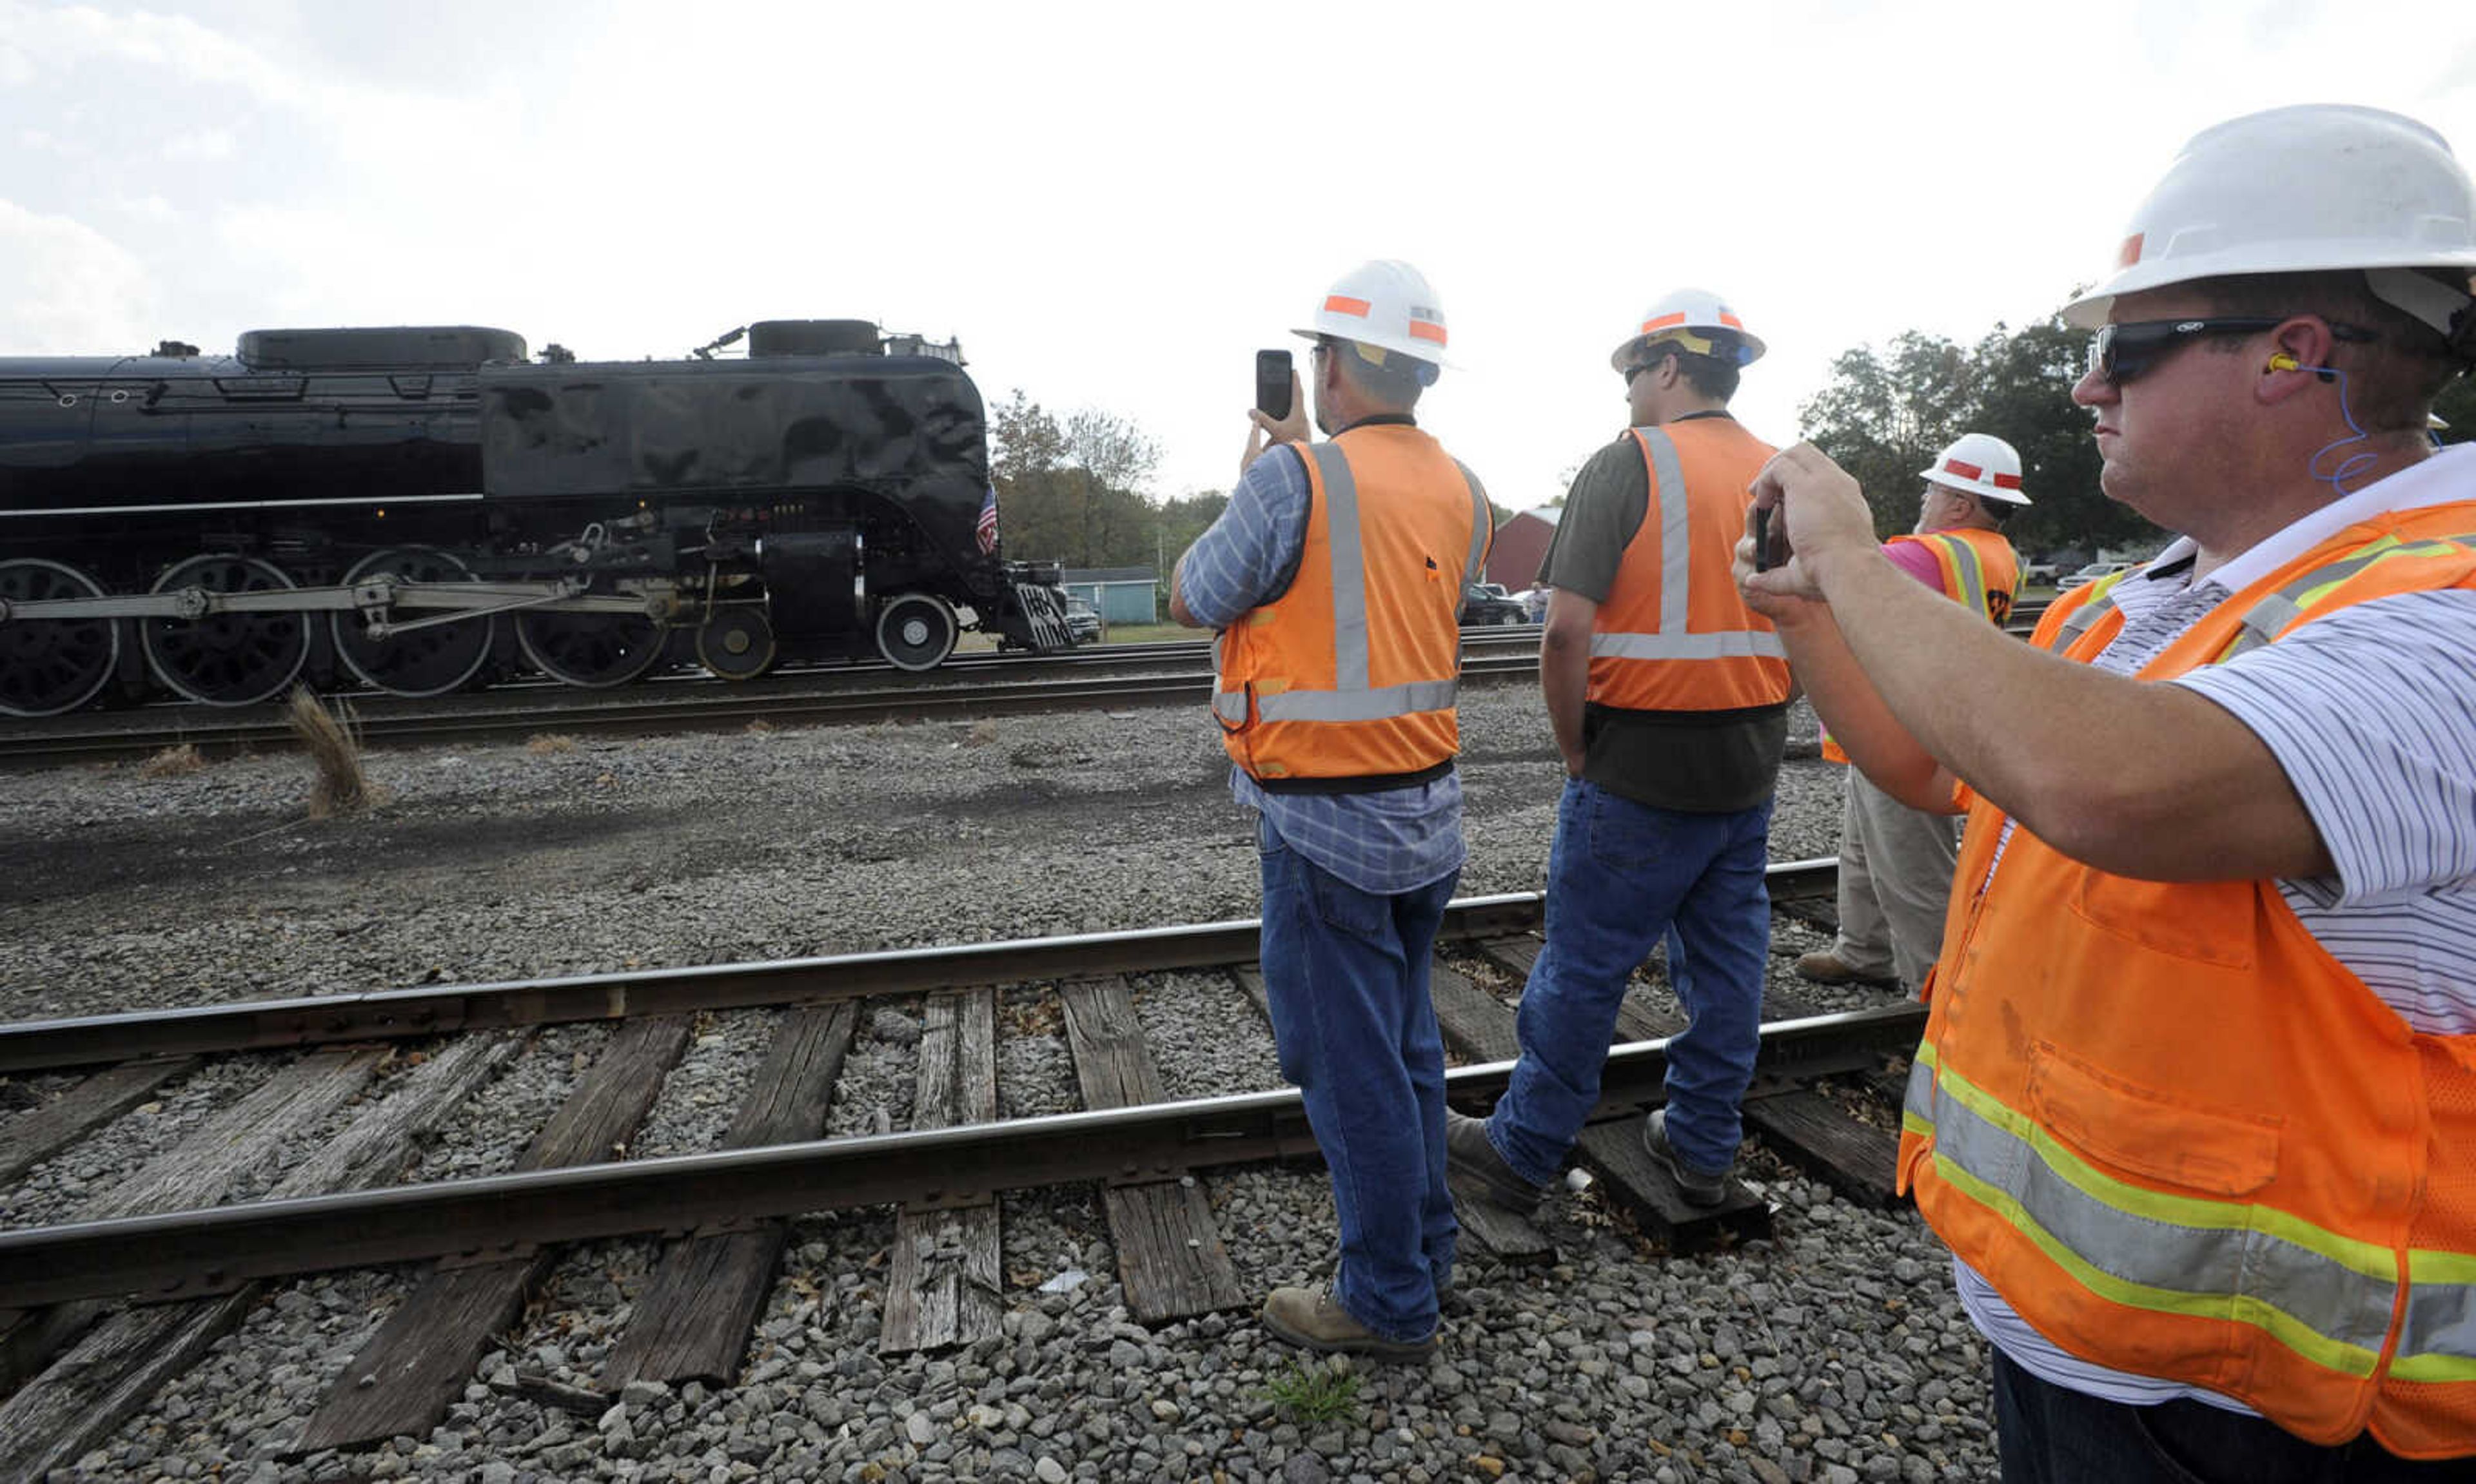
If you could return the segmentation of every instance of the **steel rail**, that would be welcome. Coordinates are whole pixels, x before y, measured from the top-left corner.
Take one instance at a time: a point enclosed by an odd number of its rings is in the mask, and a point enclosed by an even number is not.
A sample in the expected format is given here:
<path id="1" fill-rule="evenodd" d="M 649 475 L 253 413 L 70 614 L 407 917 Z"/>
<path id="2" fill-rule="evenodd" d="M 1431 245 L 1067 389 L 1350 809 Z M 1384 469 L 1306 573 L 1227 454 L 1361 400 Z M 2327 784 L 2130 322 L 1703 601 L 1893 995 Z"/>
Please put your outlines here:
<path id="1" fill-rule="evenodd" d="M 432 1036 L 450 1032 L 746 1007 L 825 1002 L 937 989 L 1241 964 L 1256 959 L 1259 918 L 1217 923 L 823 956 L 291 998 L 0 1025 L 0 1073 L 15 1074 L 163 1055 L 200 1054 Z M 1514 893 L 1459 899 L 1448 906 L 1441 936 L 1451 941 L 1532 931 L 1542 922 L 1544 893 Z M 1771 864 L 1766 878 L 1775 901 L 1828 897 L 1836 879 L 1835 858 Z"/>
<path id="2" fill-rule="evenodd" d="M 1056 710 L 1204 705 L 1213 682 L 1208 669 L 1100 678 L 1073 675 L 1017 682 L 879 684 L 815 690 L 699 688 L 694 695 L 646 694 L 643 688 L 623 692 L 576 692 L 568 687 L 532 689 L 528 704 L 548 695 L 564 698 L 559 705 L 504 704 L 504 698 L 404 712 L 365 711 L 356 722 L 359 739 L 366 746 L 414 746 L 508 739 L 549 730 L 604 734 L 659 734 L 697 730 L 735 730 L 756 720 L 779 726 L 848 725 L 974 717 Z M 250 750 L 289 750 L 298 743 L 287 722 L 260 714 L 225 718 L 185 707 L 168 726 L 54 725 L 0 733 L 0 766 L 25 767 L 150 756 L 164 748 L 186 744 L 215 756 Z M 1536 674 L 1536 653 L 1473 653 L 1464 658 L 1463 677 L 1483 681 Z M 1171 658 L 1202 663 L 1201 648 L 1189 655 L 1112 659 L 1112 665 L 1160 664 Z M 872 681 L 898 672 L 867 672 Z"/>
<path id="3" fill-rule="evenodd" d="M 1288 1089 L 891 1134 L 607 1164 L 0 1232 L 0 1308 L 128 1295 L 161 1300 L 228 1291 L 254 1280 L 427 1259 L 464 1264 L 520 1258 L 546 1245 L 636 1235 L 701 1235 L 765 1219 L 901 1202 L 977 1204 L 1003 1191 L 1085 1180 L 1138 1181 L 1174 1177 L 1176 1172 L 1309 1152 L 1315 1148 L 1297 1091 Z M 1756 1076 L 1770 1087 L 1875 1067 L 1877 1057 L 1913 1051 L 1927 1012 L 1913 1003 L 1763 1026 Z M 1668 1041 L 1614 1047 L 1602 1077 L 1601 1116 L 1661 1100 Z M 1448 1071 L 1448 1096 L 1473 1104 L 1503 1091 L 1513 1064 L 1498 1062 Z"/>

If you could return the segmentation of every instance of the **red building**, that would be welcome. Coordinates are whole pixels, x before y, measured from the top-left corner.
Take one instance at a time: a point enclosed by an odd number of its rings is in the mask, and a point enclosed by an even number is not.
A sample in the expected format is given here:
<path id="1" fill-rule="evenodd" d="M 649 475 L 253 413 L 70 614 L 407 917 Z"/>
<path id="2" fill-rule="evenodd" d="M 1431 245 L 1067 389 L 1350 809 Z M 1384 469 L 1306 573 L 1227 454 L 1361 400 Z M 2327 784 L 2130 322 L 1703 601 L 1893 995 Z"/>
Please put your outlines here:
<path id="1" fill-rule="evenodd" d="M 1485 578 L 1517 594 L 1534 585 L 1561 509 L 1557 507 L 1542 507 L 1514 514 L 1496 529 L 1486 565 Z"/>

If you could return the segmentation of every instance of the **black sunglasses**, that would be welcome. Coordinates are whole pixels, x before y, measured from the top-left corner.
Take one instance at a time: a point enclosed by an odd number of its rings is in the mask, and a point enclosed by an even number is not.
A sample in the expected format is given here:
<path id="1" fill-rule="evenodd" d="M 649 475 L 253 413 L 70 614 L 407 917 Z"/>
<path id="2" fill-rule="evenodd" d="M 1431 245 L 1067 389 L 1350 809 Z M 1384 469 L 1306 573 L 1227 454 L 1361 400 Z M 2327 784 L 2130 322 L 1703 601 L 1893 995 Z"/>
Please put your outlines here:
<path id="1" fill-rule="evenodd" d="M 2099 328 L 2092 336 L 2087 352 L 2087 370 L 2118 386 L 2143 374 L 2176 349 L 2203 335 L 2240 335 L 2265 333 L 2294 317 L 2245 316 L 2171 319 L 2111 324 Z M 2333 322 L 2330 327 L 2336 340 L 2368 342 L 2376 337 L 2369 332 Z"/>
<path id="2" fill-rule="evenodd" d="M 1643 374 L 1656 369 L 1676 353 L 1671 352 L 1645 362 L 1639 362 L 1625 368 L 1623 375 L 1626 385 L 1630 387 L 1636 379 Z"/>

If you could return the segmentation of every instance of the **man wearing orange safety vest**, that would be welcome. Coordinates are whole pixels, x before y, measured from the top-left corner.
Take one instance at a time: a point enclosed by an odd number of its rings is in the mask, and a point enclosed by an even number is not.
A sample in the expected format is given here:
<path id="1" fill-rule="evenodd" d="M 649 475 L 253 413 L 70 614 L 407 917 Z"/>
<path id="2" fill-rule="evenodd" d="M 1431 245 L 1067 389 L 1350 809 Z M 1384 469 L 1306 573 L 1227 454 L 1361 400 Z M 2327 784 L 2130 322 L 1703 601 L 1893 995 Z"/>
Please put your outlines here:
<path id="1" fill-rule="evenodd" d="M 2096 334 L 2073 398 L 2093 411 L 2105 494 L 2183 536 L 2143 568 L 2059 600 L 2027 646 L 1919 588 L 1880 556 L 1855 482 L 1808 445 L 1784 451 L 1756 484 L 1757 505 L 1786 522 L 1794 558 L 1740 580 L 1776 624 L 1809 695 L 1851 758 L 1886 792 L 1917 807 L 1949 806 L 1961 786 L 1970 811 L 1903 1119 L 1900 1181 L 1954 1254 L 1958 1296 L 1995 1348 L 1994 1398 L 2007 1480 L 2465 1480 L 2476 1457 L 2476 448 L 2432 448 L 2424 430 L 2436 393 L 2476 362 L 2476 187 L 2437 133 L 2373 109 L 2311 105 L 2250 114 L 2196 135 L 2134 214 L 2112 275 L 2064 312 Z"/>
<path id="2" fill-rule="evenodd" d="M 1939 952 L 1958 843 L 1955 818 L 1944 811 L 1908 809 L 1851 769 L 1847 777 L 1837 881 L 1838 931 L 1831 947 L 1800 955 L 1795 969 L 1805 978 L 1827 983 L 1892 979 L 1916 991 Z M 1886 541 L 1883 552 L 1902 572 L 2001 627 L 2009 616 L 2018 586 L 2018 559 L 1999 527 L 2025 505 L 2018 456 L 2010 444 L 1988 433 L 1965 433 L 1921 472 L 1925 486 L 1914 532 Z M 1847 755 L 1826 734 L 1821 747 L 1825 759 L 1845 764 Z"/>
<path id="3" fill-rule="evenodd" d="M 1449 1117 L 1451 1163 L 1501 1205 L 1535 1206 L 1594 1107 L 1619 1005 L 1632 972 L 1666 936 L 1670 980 L 1692 1024 L 1669 1044 L 1666 1106 L 1647 1119 L 1642 1137 L 1691 1204 L 1720 1205 L 1741 1138 L 1740 1104 L 1754 1067 L 1768 943 L 1767 836 L 1791 690 L 1779 639 L 1741 600 L 1729 566 L 1754 475 L 1773 452 L 1727 412 L 1743 369 L 1765 351 L 1733 309 L 1710 293 L 1685 289 L 1642 314 L 1611 358 L 1625 382 L 1632 427 L 1589 460 L 1574 482 L 1540 576 L 1552 589 L 1541 651 L 1542 691 L 1567 775 L 1549 863 L 1545 943 L 1524 986 L 1517 1021 L 1521 1056 L 1490 1119 Z"/>
<path id="4" fill-rule="evenodd" d="M 1437 295 L 1409 264 L 1380 260 L 1350 271 L 1324 298 L 1309 329 L 1316 425 L 1330 440 L 1313 444 L 1297 378 L 1286 419 L 1259 412 L 1227 509 L 1178 561 L 1170 606 L 1180 624 L 1217 629 L 1214 715 L 1233 764 L 1232 794 L 1256 813 L 1263 898 L 1261 964 L 1281 1069 L 1296 1084 L 1332 1176 L 1342 1250 L 1329 1287 L 1276 1287 L 1262 1309 L 1265 1327 L 1292 1344 L 1391 1360 L 1423 1357 L 1434 1348 L 1439 1294 L 1450 1284 L 1457 1228 L 1444 1160 L 1444 1048 L 1428 992 L 1430 952 L 1463 862 L 1456 704 L 1461 597 L 1481 573 L 1493 525 L 1480 482 L 1413 423 L 1413 407 L 1444 363 L 1447 325 Z"/>

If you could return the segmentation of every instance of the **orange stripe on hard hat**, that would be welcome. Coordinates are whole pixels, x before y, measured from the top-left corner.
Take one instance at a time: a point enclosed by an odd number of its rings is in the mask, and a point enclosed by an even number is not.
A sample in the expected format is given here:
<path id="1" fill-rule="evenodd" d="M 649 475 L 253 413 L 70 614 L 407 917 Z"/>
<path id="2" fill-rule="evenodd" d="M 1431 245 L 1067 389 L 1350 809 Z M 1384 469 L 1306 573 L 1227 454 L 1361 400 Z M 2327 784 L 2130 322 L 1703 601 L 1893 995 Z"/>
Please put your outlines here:
<path id="1" fill-rule="evenodd" d="M 2140 260 L 2145 234 L 2135 234 L 2125 239 L 2119 248 L 2117 262 L 2118 268 L 2131 266 Z"/>
<path id="2" fill-rule="evenodd" d="M 1414 338 L 1431 340 L 1439 345 L 1447 344 L 1447 331 L 1441 323 L 1414 319 L 1409 322 L 1409 334 Z"/>
<path id="3" fill-rule="evenodd" d="M 1723 309 L 1719 314 L 1720 321 L 1724 326 L 1742 331 L 1743 327 L 1741 319 L 1732 313 Z"/>
<path id="4" fill-rule="evenodd" d="M 1370 301 L 1336 294 L 1328 296 L 1324 306 L 1325 311 L 1367 318 L 1371 311 Z"/>
<path id="5" fill-rule="evenodd" d="M 1640 334 L 1648 334 L 1659 329 L 1685 324 L 1686 313 L 1679 311 L 1647 320 L 1641 327 Z"/>

